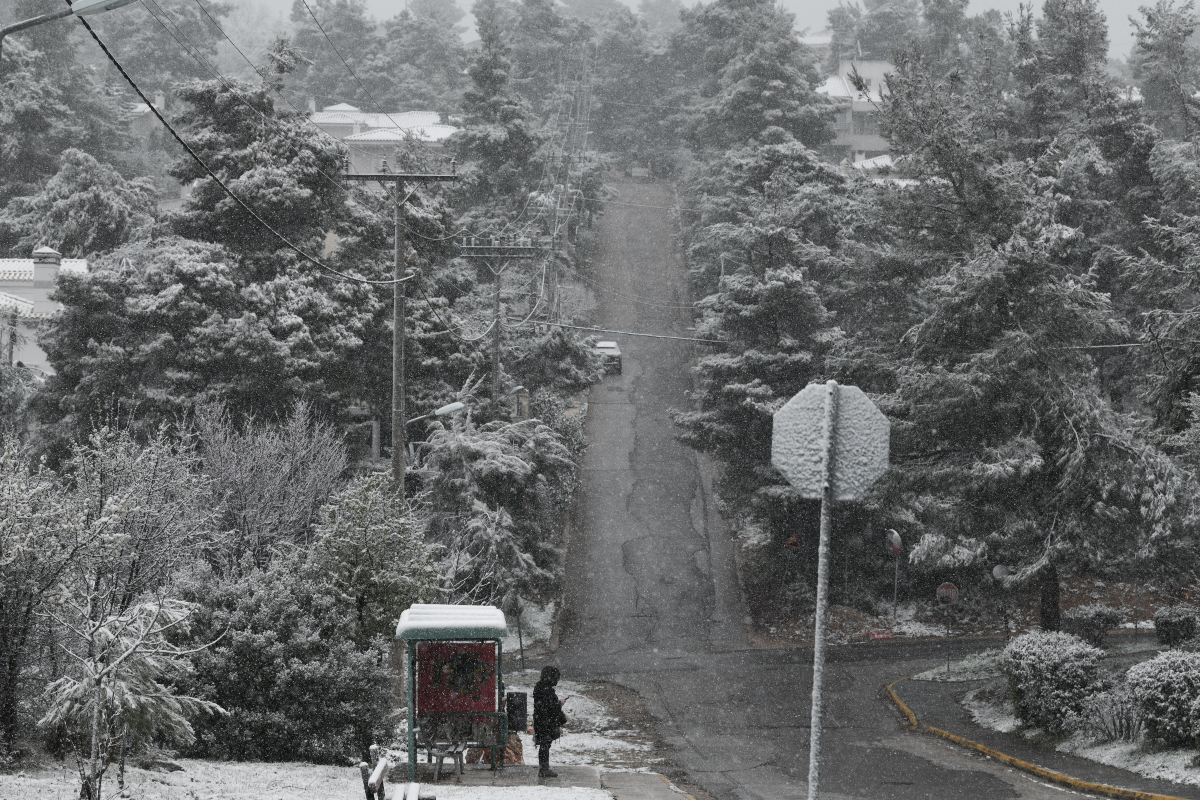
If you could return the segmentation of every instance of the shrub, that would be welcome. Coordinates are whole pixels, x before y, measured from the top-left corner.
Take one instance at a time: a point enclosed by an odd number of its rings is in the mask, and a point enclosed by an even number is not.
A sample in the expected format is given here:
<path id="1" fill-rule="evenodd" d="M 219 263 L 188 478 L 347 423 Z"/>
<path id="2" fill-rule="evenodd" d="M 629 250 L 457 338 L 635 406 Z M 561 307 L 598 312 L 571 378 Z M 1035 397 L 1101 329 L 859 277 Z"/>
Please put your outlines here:
<path id="1" fill-rule="evenodd" d="M 1085 700 L 1082 718 L 1083 724 L 1090 733 L 1105 741 L 1137 741 L 1143 726 L 1143 718 L 1138 700 L 1126 684 L 1119 684 L 1107 691 L 1093 695 Z"/>
<path id="2" fill-rule="evenodd" d="M 1154 615 L 1155 630 L 1157 639 L 1160 644 L 1175 647 L 1194 636 L 1196 628 L 1196 618 L 1192 610 L 1182 607 L 1172 606 L 1158 609 Z"/>
<path id="3" fill-rule="evenodd" d="M 1148 736 L 1154 739 L 1163 739 L 1170 746 L 1182 746 L 1192 742 L 1197 702 L 1200 698 L 1200 654 L 1170 651 L 1161 653 L 1153 659 L 1133 666 L 1126 675 L 1126 683 L 1138 703 Z"/>
<path id="4" fill-rule="evenodd" d="M 204 716 L 194 720 L 196 741 L 182 752 L 189 757 L 244 760 L 344 763 L 346 758 L 365 760 L 370 745 L 387 737 L 392 696 L 391 675 L 382 638 L 365 651 L 357 649 L 351 635 L 355 628 L 355 609 L 309 576 L 295 555 L 280 556 L 265 570 L 244 565 L 241 576 L 222 579 L 204 567 L 178 581 L 184 597 L 199 605 L 190 639 L 196 644 L 220 638 L 215 645 L 192 655 L 193 670 L 181 684 L 188 693 L 219 704 L 230 713 L 223 717 Z"/>
<path id="5" fill-rule="evenodd" d="M 1018 637 L 1005 648 L 1002 659 L 1002 668 L 1007 677 L 1016 715 L 1026 725 L 1038 727 L 1053 735 L 1066 733 L 1068 719 L 1082 717 L 1086 699 L 1101 686 L 1098 663 L 1101 652 L 1075 636 L 1067 633 L 1037 631 Z"/>
<path id="6" fill-rule="evenodd" d="M 1091 604 L 1070 609 L 1062 615 L 1062 626 L 1064 631 L 1078 636 L 1094 647 L 1103 647 L 1105 635 L 1120 623 L 1121 615 L 1110 607 L 1099 604 Z"/>

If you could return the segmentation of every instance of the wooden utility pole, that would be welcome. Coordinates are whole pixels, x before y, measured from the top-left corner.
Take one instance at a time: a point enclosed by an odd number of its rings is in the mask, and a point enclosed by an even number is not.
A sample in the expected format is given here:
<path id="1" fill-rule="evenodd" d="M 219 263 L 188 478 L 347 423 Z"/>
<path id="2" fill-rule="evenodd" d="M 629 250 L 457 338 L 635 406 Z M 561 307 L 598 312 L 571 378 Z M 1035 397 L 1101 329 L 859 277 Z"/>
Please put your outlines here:
<path id="1" fill-rule="evenodd" d="M 500 348 L 502 337 L 502 320 L 500 298 L 502 276 L 512 261 L 534 259 L 545 252 L 545 248 L 528 240 L 520 240 L 513 242 L 502 239 L 488 239 L 468 238 L 463 241 L 460 250 L 460 255 L 465 258 L 481 260 L 492 274 L 495 281 L 493 296 L 493 328 L 491 394 L 493 403 L 498 403 L 501 397 L 501 371 Z"/>
<path id="2" fill-rule="evenodd" d="M 403 193 L 405 182 L 457 181 L 456 174 L 413 174 L 375 173 L 371 174 L 348 174 L 343 176 L 344 180 L 394 184 L 393 222 L 394 231 L 393 296 L 393 353 L 391 417 L 392 421 L 392 473 L 395 493 L 403 504 L 405 496 L 405 464 L 404 460 L 406 443 L 404 391 L 405 381 L 404 355 L 405 351 L 405 288 L 407 245 L 401 230 L 401 207 L 406 198 Z"/>

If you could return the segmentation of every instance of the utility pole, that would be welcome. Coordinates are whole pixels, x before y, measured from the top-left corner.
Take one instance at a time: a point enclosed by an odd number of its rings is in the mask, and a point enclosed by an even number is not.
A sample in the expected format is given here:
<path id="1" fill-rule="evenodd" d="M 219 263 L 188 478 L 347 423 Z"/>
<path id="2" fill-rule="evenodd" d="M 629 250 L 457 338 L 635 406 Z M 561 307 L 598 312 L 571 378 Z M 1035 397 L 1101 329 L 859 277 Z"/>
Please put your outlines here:
<path id="1" fill-rule="evenodd" d="M 400 174 L 387 172 L 370 174 L 348 174 L 342 176 L 345 180 L 385 184 L 394 183 L 393 223 L 394 227 L 393 299 L 393 356 L 391 416 L 392 420 L 392 473 L 395 493 L 402 504 L 405 498 L 405 451 L 406 441 L 404 396 L 405 376 L 404 358 L 405 348 L 405 288 L 407 245 L 401 230 L 401 207 L 405 200 L 404 183 L 409 182 L 457 181 L 456 174 Z"/>
<path id="2" fill-rule="evenodd" d="M 500 348 L 502 337 L 502 320 L 500 298 L 502 275 L 513 261 L 534 259 L 544 252 L 544 247 L 533 244 L 531 240 L 520 240 L 513 242 L 503 239 L 479 239 L 473 237 L 464 239 L 460 249 L 461 257 L 481 260 L 492 274 L 495 281 L 493 296 L 493 328 L 491 394 L 493 403 L 498 403 L 501 397 L 501 377 Z"/>

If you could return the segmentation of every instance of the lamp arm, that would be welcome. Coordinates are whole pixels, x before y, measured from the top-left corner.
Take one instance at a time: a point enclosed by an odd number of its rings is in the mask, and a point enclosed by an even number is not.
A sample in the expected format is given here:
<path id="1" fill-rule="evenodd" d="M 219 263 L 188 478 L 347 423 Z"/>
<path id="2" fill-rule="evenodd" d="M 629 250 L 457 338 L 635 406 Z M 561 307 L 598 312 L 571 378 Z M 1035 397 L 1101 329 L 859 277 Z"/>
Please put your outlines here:
<path id="1" fill-rule="evenodd" d="M 0 28 L 0 48 L 2 48 L 3 40 L 7 35 L 40 25 L 45 23 L 71 15 L 74 11 L 69 7 L 62 10 L 42 15 L 19 22 Z"/>

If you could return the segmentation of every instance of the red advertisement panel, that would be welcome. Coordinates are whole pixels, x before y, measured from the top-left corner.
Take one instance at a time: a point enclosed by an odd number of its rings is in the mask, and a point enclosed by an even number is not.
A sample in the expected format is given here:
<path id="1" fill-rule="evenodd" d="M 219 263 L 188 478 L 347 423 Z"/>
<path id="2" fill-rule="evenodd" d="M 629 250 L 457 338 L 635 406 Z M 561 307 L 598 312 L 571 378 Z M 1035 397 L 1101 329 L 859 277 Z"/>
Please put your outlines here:
<path id="1" fill-rule="evenodd" d="M 499 710 L 498 704 L 496 666 L 496 645 L 492 643 L 464 642 L 419 642 L 417 650 L 416 713 L 427 714 L 458 712 L 495 712 Z"/>

